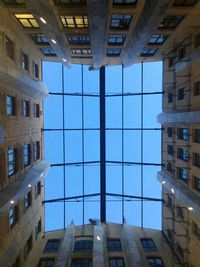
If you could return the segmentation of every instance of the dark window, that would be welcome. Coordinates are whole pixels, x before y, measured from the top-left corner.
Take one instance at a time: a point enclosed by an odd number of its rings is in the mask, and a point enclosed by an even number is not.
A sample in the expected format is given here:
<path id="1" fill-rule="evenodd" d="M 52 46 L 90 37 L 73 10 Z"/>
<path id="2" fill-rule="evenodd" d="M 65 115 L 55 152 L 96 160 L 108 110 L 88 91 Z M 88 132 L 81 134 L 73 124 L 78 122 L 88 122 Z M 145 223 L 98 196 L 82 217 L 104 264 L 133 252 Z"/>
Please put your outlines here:
<path id="1" fill-rule="evenodd" d="M 194 5 L 197 1 L 198 0 L 175 0 L 173 4 L 174 6 L 178 6 L 185 7 Z"/>
<path id="2" fill-rule="evenodd" d="M 124 34 L 120 34 L 122 35 L 109 35 L 108 38 L 108 44 L 111 45 L 123 45 L 123 44 L 125 40 L 126 35 Z"/>
<path id="3" fill-rule="evenodd" d="M 187 148 L 178 148 L 177 151 L 177 157 L 182 160 L 187 161 L 188 161 L 189 157 L 189 152 Z"/>
<path id="4" fill-rule="evenodd" d="M 74 245 L 74 251 L 79 251 L 92 250 L 93 248 L 93 241 L 91 240 L 77 240 Z"/>
<path id="5" fill-rule="evenodd" d="M 178 88 L 177 95 L 177 99 L 179 100 L 183 100 L 185 96 L 185 88 L 180 88 L 179 90 Z"/>
<path id="6" fill-rule="evenodd" d="M 78 49 L 74 48 L 72 49 L 71 50 L 73 55 L 78 56 L 91 56 L 91 49 L 87 48 Z"/>
<path id="7" fill-rule="evenodd" d="M 194 165 L 198 167 L 200 167 L 200 153 L 193 153 L 194 161 Z"/>
<path id="8" fill-rule="evenodd" d="M 41 193 L 41 181 L 38 181 L 35 187 L 35 195 L 36 197 L 40 195 Z"/>
<path id="9" fill-rule="evenodd" d="M 69 44 L 73 44 L 80 45 L 90 44 L 90 39 L 89 35 L 67 35 L 67 37 Z"/>
<path id="10" fill-rule="evenodd" d="M 57 252 L 59 248 L 60 244 L 60 240 L 58 239 L 50 239 L 52 240 L 48 240 L 45 247 L 43 252 L 46 253 L 46 252 L 50 253 L 53 252 Z"/>
<path id="11" fill-rule="evenodd" d="M 25 117 L 29 117 L 30 115 L 30 105 L 29 101 L 25 100 L 23 100 L 23 116 Z"/>
<path id="12" fill-rule="evenodd" d="M 34 42 L 38 45 L 48 45 L 49 43 L 48 37 L 47 37 L 42 33 L 33 33 L 35 34 L 30 34 L 31 37 Z"/>
<path id="13" fill-rule="evenodd" d="M 167 207 L 172 207 L 172 198 L 169 196 L 167 196 Z"/>
<path id="14" fill-rule="evenodd" d="M 169 161 L 167 164 L 167 171 L 171 173 L 172 173 L 172 165 Z"/>
<path id="15" fill-rule="evenodd" d="M 168 144 L 167 147 L 167 152 L 168 154 L 173 156 L 174 155 L 174 151 L 173 146 Z"/>
<path id="16" fill-rule="evenodd" d="M 35 118 L 39 118 L 40 116 L 40 108 L 39 104 L 34 103 L 34 116 Z"/>
<path id="17" fill-rule="evenodd" d="M 88 259 L 73 259 L 71 263 L 71 267 L 92 267 L 92 260 Z"/>
<path id="18" fill-rule="evenodd" d="M 200 46 L 200 33 L 196 35 L 195 38 L 195 45 L 194 46 L 195 48 Z"/>
<path id="19" fill-rule="evenodd" d="M 39 77 L 39 68 L 38 64 L 37 64 L 33 62 L 33 67 L 32 72 L 33 70 L 33 76 L 38 79 Z"/>
<path id="20" fill-rule="evenodd" d="M 183 180 L 183 181 L 187 182 L 189 178 L 189 173 L 187 169 L 185 169 L 178 167 L 177 170 L 177 176 L 178 178 Z"/>
<path id="21" fill-rule="evenodd" d="M 40 159 L 40 142 L 38 141 L 37 140 L 34 144 L 34 161 L 36 161 Z"/>
<path id="22" fill-rule="evenodd" d="M 197 189 L 195 190 L 200 191 L 200 178 L 195 176 L 193 176 L 193 185 L 194 189 Z"/>
<path id="23" fill-rule="evenodd" d="M 28 255 L 32 248 L 32 235 L 30 235 L 30 236 L 26 242 L 25 251 L 26 257 Z"/>
<path id="24" fill-rule="evenodd" d="M 173 128 L 172 127 L 168 127 L 167 129 L 167 133 L 168 137 L 172 137 L 173 133 Z"/>
<path id="25" fill-rule="evenodd" d="M 137 1 L 138 0 L 113 0 L 113 5 L 126 6 L 132 5 L 136 5 Z"/>
<path id="26" fill-rule="evenodd" d="M 6 111 L 7 115 L 12 116 L 16 115 L 16 98 L 12 96 L 6 96 Z"/>
<path id="27" fill-rule="evenodd" d="M 14 60 L 15 55 L 14 52 L 14 43 L 7 35 L 5 38 L 5 48 L 6 56 L 7 56 L 13 60 Z"/>
<path id="28" fill-rule="evenodd" d="M 27 209 L 31 206 L 32 202 L 32 194 L 30 190 L 25 196 L 24 201 L 25 209 Z"/>
<path id="29" fill-rule="evenodd" d="M 165 266 L 161 258 L 159 257 L 147 257 L 147 261 L 149 266 L 152 267 L 164 267 Z"/>
<path id="30" fill-rule="evenodd" d="M 144 49 L 141 54 L 141 56 L 148 57 L 149 56 L 153 56 L 157 51 L 157 49 L 152 49 L 154 48 L 150 49 L 146 48 L 148 49 Z"/>
<path id="31" fill-rule="evenodd" d="M 200 239 L 200 225 L 199 225 L 193 221 L 192 224 L 192 231 L 197 238 Z"/>
<path id="32" fill-rule="evenodd" d="M 24 147 L 23 151 L 24 153 L 23 152 L 24 158 L 24 167 L 28 166 L 29 164 L 30 166 L 31 156 L 31 149 L 30 144 L 25 144 Z"/>
<path id="33" fill-rule="evenodd" d="M 173 57 L 169 57 L 168 60 L 168 66 L 169 68 L 173 66 L 174 62 L 174 58 Z"/>
<path id="34" fill-rule="evenodd" d="M 199 143 L 200 143 L 200 129 L 194 129 L 194 139 L 193 137 L 194 141 L 194 142 Z"/>
<path id="35" fill-rule="evenodd" d="M 63 27 L 68 28 L 80 28 L 78 29 L 84 28 L 88 28 L 88 17 L 86 16 L 60 16 L 60 17 Z"/>
<path id="36" fill-rule="evenodd" d="M 39 28 L 39 26 L 36 20 L 32 14 L 15 14 L 16 19 L 18 20 L 21 25 L 25 28 Z"/>
<path id="37" fill-rule="evenodd" d="M 42 48 L 40 49 L 42 53 L 46 56 L 52 57 L 50 56 L 56 56 L 56 54 L 54 50 L 55 49 L 49 48 Z"/>
<path id="38" fill-rule="evenodd" d="M 23 52 L 21 54 L 21 67 L 26 70 L 28 71 L 29 69 L 29 60 L 28 55 Z"/>
<path id="39" fill-rule="evenodd" d="M 38 222 L 38 223 L 35 228 L 35 232 L 36 240 L 39 234 L 42 230 L 42 225 L 41 218 Z"/>
<path id="40" fill-rule="evenodd" d="M 159 34 L 156 34 L 152 35 L 150 40 L 149 40 L 148 44 L 163 44 L 166 40 L 168 37 L 168 35 Z"/>
<path id="41" fill-rule="evenodd" d="M 181 22 L 184 17 L 185 16 L 177 15 L 169 15 L 165 17 L 162 22 L 159 26 L 159 28 L 165 29 L 169 29 L 171 28 L 173 29 L 177 27 L 180 22 Z"/>
<path id="42" fill-rule="evenodd" d="M 189 139 L 189 129 L 187 128 L 178 128 L 178 139 L 185 140 L 183 141 L 188 141 Z"/>
<path id="43" fill-rule="evenodd" d="M 194 85 L 194 95 L 200 95 L 200 81 L 197 81 Z"/>
<path id="44" fill-rule="evenodd" d="M 40 260 L 37 266 L 38 267 L 53 267 L 54 266 L 54 262 L 55 262 L 53 258 L 44 258 L 40 259 Z"/>
<path id="45" fill-rule="evenodd" d="M 122 258 L 110 258 L 109 261 L 109 267 L 125 267 L 124 259 Z"/>
<path id="46" fill-rule="evenodd" d="M 115 57 L 120 55 L 121 51 L 121 49 L 119 48 L 108 48 L 107 51 L 107 56 L 111 57 Z"/>
<path id="47" fill-rule="evenodd" d="M 184 47 L 182 47 L 178 49 L 178 60 L 181 60 L 183 57 L 184 59 L 184 57 L 186 54 L 186 48 Z"/>
<path id="48" fill-rule="evenodd" d="M 168 103 L 172 103 L 173 99 L 173 94 L 172 93 L 168 93 Z"/>
<path id="49" fill-rule="evenodd" d="M 111 17 L 110 28 L 113 29 L 128 29 L 132 18 L 132 16 L 128 14 L 113 14 Z"/>
<path id="50" fill-rule="evenodd" d="M 17 206 L 13 206 L 15 207 L 10 208 L 9 213 L 9 223 L 10 227 L 13 227 L 17 222 L 17 218 L 18 220 L 17 215 Z"/>
<path id="51" fill-rule="evenodd" d="M 120 239 L 111 239 L 107 240 L 107 245 L 108 251 L 120 251 L 122 250 L 121 243 Z"/>
<path id="52" fill-rule="evenodd" d="M 13 149 L 8 149 L 7 154 L 7 170 L 8 176 L 12 176 L 11 175 L 17 172 L 17 149 L 15 148 L 11 148 Z"/>
<path id="53" fill-rule="evenodd" d="M 167 231 L 167 235 L 170 240 L 172 239 L 172 230 L 168 229 Z"/>
<path id="54" fill-rule="evenodd" d="M 141 238 L 140 240 L 142 247 L 144 251 L 157 251 L 156 245 L 155 244 L 153 240 L 154 239 L 148 238 Z"/>
<path id="55" fill-rule="evenodd" d="M 176 245 L 176 249 L 179 255 L 183 258 L 184 258 L 184 250 L 183 249 L 177 241 Z"/>
<path id="56" fill-rule="evenodd" d="M 177 217 L 178 217 L 182 219 L 183 221 L 184 219 L 184 209 L 182 207 L 178 206 L 176 207 Z"/>

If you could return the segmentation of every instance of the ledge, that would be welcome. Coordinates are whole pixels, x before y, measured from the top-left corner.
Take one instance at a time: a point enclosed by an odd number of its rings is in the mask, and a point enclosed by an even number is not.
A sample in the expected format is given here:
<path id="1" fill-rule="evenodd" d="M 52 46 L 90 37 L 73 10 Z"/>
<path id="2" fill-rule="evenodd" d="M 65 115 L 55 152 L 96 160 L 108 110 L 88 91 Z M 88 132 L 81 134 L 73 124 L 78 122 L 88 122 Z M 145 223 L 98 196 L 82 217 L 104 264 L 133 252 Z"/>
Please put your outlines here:
<path id="1" fill-rule="evenodd" d="M 185 124 L 196 124 L 200 123 L 200 111 L 193 111 L 191 112 L 163 112 L 158 115 L 157 118 L 158 123 L 163 124 L 167 123 L 178 124 L 176 123 Z"/>

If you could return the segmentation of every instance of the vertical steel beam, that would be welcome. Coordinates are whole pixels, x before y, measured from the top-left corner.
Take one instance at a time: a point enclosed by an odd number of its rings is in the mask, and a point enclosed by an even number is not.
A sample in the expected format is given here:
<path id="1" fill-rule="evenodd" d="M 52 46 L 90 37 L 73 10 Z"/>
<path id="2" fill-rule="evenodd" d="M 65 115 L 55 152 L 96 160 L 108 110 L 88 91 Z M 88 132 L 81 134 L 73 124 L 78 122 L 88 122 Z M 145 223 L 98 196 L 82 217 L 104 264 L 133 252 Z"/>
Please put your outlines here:
<path id="1" fill-rule="evenodd" d="M 100 199 L 100 209 L 101 217 L 100 215 L 101 222 L 106 222 L 106 138 L 105 123 L 106 121 L 105 116 L 106 112 L 105 111 L 106 107 L 105 98 L 106 100 L 105 93 L 105 68 L 104 66 L 100 68 L 100 117 Z"/>

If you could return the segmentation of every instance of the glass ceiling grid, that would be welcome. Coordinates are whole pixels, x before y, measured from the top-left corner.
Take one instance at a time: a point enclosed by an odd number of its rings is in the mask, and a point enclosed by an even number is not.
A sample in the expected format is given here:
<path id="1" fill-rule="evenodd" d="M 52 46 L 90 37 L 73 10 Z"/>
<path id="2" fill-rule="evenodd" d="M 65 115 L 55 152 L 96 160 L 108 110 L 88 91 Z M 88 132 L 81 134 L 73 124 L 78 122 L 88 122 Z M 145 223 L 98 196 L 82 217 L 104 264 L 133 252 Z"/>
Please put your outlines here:
<path id="1" fill-rule="evenodd" d="M 144 157 L 144 133 L 161 132 L 162 129 L 158 127 L 145 127 L 144 122 L 144 97 L 162 94 L 161 90 L 159 91 L 144 91 L 144 71 L 142 62 L 140 74 L 140 92 L 134 91 L 129 92 L 124 88 L 125 80 L 124 68 L 121 66 L 121 89 L 116 92 L 111 92 L 108 88 L 107 78 L 103 77 L 103 81 L 105 88 L 105 93 L 103 106 L 101 108 L 102 87 L 100 93 L 97 91 L 87 90 L 84 78 L 88 81 L 86 67 L 82 65 L 79 72 L 81 76 L 80 83 L 80 88 L 73 91 L 70 87 L 72 80 L 64 67 L 61 67 L 60 72 L 61 78 L 59 78 L 61 89 L 51 90 L 49 98 L 61 97 L 62 115 L 62 123 L 57 127 L 47 127 L 52 123 L 46 122 L 46 115 L 44 132 L 46 141 L 46 135 L 61 133 L 62 137 L 62 148 L 60 148 L 62 155 L 57 161 L 51 161 L 51 167 L 62 168 L 62 172 L 58 172 L 58 175 L 62 177 L 63 183 L 63 195 L 59 197 L 51 197 L 51 195 L 46 194 L 44 203 L 46 207 L 53 203 L 63 203 L 63 228 L 65 228 L 69 222 L 70 212 L 73 211 L 78 219 L 79 224 L 85 224 L 90 217 L 86 215 L 92 212 L 92 218 L 98 217 L 101 212 L 101 220 L 106 220 L 106 214 L 109 219 L 114 202 L 121 210 L 120 222 L 125 223 L 127 214 L 128 204 L 131 201 L 135 207 L 135 211 L 140 212 L 140 226 L 144 226 L 144 202 L 152 201 L 160 202 L 161 198 L 148 196 L 144 192 L 144 168 L 159 168 L 162 164 L 154 162 L 145 162 Z M 95 105 L 105 112 L 105 120 L 103 128 L 100 120 L 100 127 L 86 127 L 85 121 L 87 121 L 85 108 L 88 108 L 86 98 L 94 99 L 101 99 Z M 100 137 L 104 130 L 104 139 L 108 141 L 110 133 L 112 133 L 111 137 L 114 141 L 114 145 L 115 153 L 120 146 L 119 152 L 120 158 L 97 158 L 89 160 L 93 145 L 95 148 L 95 142 L 91 143 L 93 138 L 100 139 L 99 147 L 95 153 L 99 154 L 102 149 L 106 151 L 104 157 L 112 156 L 113 148 L 105 145 Z M 126 100 L 127 98 L 132 100 L 136 97 L 139 103 L 140 114 L 139 123 L 134 127 L 126 127 L 127 123 Z M 113 126 L 108 124 L 108 115 L 112 110 L 114 101 L 109 108 L 107 100 L 111 98 L 117 100 L 121 114 L 120 118 L 121 124 Z M 134 146 L 141 151 L 135 153 L 139 156 L 136 160 L 127 158 L 127 147 L 129 148 L 130 140 L 129 134 L 133 136 L 140 136 L 138 144 Z M 115 188 L 110 191 L 111 177 L 118 177 L 121 182 L 114 180 L 114 184 L 118 184 L 119 190 Z M 80 118 L 70 127 L 70 117 L 78 111 Z M 68 206 L 75 202 L 78 207 L 76 212 Z M 133 175 L 140 176 L 137 182 L 132 181 L 136 177 L 132 177 L 130 169 L 132 169 Z M 89 113 L 92 118 L 93 115 L 93 107 L 91 104 L 91 109 Z M 132 193 L 128 185 L 132 183 L 134 185 Z M 104 169 L 104 175 L 99 173 L 102 165 Z M 75 152 L 73 160 L 69 161 L 70 155 Z M 103 176 L 103 182 L 104 192 L 100 191 Z M 87 206 L 93 204 L 93 209 L 87 209 Z M 136 112 L 133 105 L 132 106 L 132 113 Z M 79 110 L 72 110 L 73 105 Z M 138 187 L 138 191 L 134 193 L 135 187 Z M 94 168 L 93 173 L 87 170 Z M 90 188 L 88 192 L 87 187 L 94 187 L 94 190 Z M 120 139 L 115 138 L 117 132 Z M 120 169 L 121 177 L 116 169 Z M 106 207 L 102 205 L 104 198 Z M 100 75 L 100 82 L 102 78 L 102 72 Z M 69 102 L 74 102 L 70 107 Z M 77 102 L 73 99 L 81 99 Z M 48 184 L 48 176 L 45 183 Z M 136 205 L 140 202 L 140 208 Z M 80 170 L 76 173 L 74 169 Z M 106 76 L 109 74 L 106 69 Z M 47 153 L 54 153 L 53 150 Z M 103 114 L 99 114 L 101 119 Z M 46 145 L 44 150 L 48 150 Z M 79 142 L 80 147 L 76 146 Z M 140 171 L 135 170 L 139 167 Z M 53 184 L 54 188 L 58 185 Z M 136 183 L 140 184 L 139 188 Z M 91 134 L 88 139 L 89 132 Z M 100 72 L 104 71 L 101 68 Z M 141 134 L 137 135 L 138 131 Z M 130 153 L 128 148 L 128 155 Z M 79 154 L 79 161 L 77 155 Z"/>

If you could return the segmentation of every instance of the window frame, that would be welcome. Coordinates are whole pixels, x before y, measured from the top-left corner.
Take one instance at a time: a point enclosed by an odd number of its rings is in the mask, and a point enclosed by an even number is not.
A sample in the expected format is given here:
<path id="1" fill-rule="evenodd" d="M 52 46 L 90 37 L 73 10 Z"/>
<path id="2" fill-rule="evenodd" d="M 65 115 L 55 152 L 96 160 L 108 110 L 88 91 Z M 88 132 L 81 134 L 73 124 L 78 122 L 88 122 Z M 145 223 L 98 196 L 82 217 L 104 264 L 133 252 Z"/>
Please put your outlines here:
<path id="1" fill-rule="evenodd" d="M 63 27 L 63 28 L 74 29 L 87 29 L 89 26 L 89 20 L 87 15 L 61 15 L 60 18 L 61 23 Z M 78 23 L 78 21 L 79 21 L 82 20 L 82 23 Z M 71 22 L 71 23 L 68 22 L 72 21 Z"/>
<path id="2" fill-rule="evenodd" d="M 29 58 L 28 54 L 24 53 L 26 52 L 21 51 L 21 65 L 22 69 L 23 69 L 27 71 L 29 71 Z"/>
<path id="3" fill-rule="evenodd" d="M 7 116 L 15 116 L 16 114 L 16 97 L 9 95 L 7 95 L 6 98 L 6 112 Z"/>
<path id="4" fill-rule="evenodd" d="M 12 206 L 9 210 L 9 227 L 12 228 L 15 226 L 18 221 L 18 206 L 16 205 L 14 206 Z"/>
<path id="5" fill-rule="evenodd" d="M 33 15 L 29 13 L 25 14 L 18 14 L 20 13 L 16 14 L 18 13 L 14 14 L 14 16 L 17 20 L 22 26 L 23 28 L 28 29 L 38 29 L 39 27 L 39 25 L 37 21 Z"/>
<path id="6" fill-rule="evenodd" d="M 14 42 L 11 38 L 6 35 L 5 36 L 5 52 L 6 56 L 12 60 L 15 60 L 15 46 Z"/>
<path id="7" fill-rule="evenodd" d="M 108 48 L 106 52 L 106 56 L 109 57 L 119 57 L 121 53 L 121 48 Z"/>
<path id="8" fill-rule="evenodd" d="M 178 128 L 177 131 L 177 138 L 184 141 L 189 141 L 189 128 Z"/>
<path id="9" fill-rule="evenodd" d="M 59 239 L 48 239 L 43 250 L 43 253 L 51 253 L 58 252 L 61 242 L 61 240 Z"/>
<path id="10" fill-rule="evenodd" d="M 164 17 L 163 20 L 158 27 L 158 29 L 175 29 L 181 22 L 184 18 L 184 16 L 182 15 L 168 15 Z"/>
<path id="11" fill-rule="evenodd" d="M 74 246 L 73 248 L 73 252 L 88 251 L 92 251 L 93 249 L 93 240 L 87 239 L 83 239 L 79 240 L 75 240 Z"/>
<path id="12" fill-rule="evenodd" d="M 130 14 L 111 14 L 110 23 L 110 29 L 113 30 L 128 30 L 130 26 L 132 19 L 132 15 Z"/>
<path id="13" fill-rule="evenodd" d="M 109 34 L 108 37 L 108 45 L 117 45 L 115 46 L 119 45 L 123 45 L 125 41 L 126 37 L 126 35 L 124 34 Z M 113 39 L 113 41 L 110 40 Z"/>
<path id="14" fill-rule="evenodd" d="M 109 267 L 125 267 L 125 262 L 123 257 L 109 257 Z"/>
<path id="15" fill-rule="evenodd" d="M 155 267 L 153 266 L 158 267 L 165 267 L 164 263 L 161 257 L 157 256 L 148 256 L 146 259 L 147 262 L 150 267 Z M 147 260 L 153 260 L 153 262 L 152 263 Z M 159 262 L 156 261 L 159 260 Z"/>
<path id="16" fill-rule="evenodd" d="M 29 144 L 24 144 L 23 151 L 23 162 L 24 168 L 30 165 L 31 163 L 31 145 Z"/>
<path id="17" fill-rule="evenodd" d="M 167 39 L 169 36 L 170 35 L 158 34 L 153 34 L 148 42 L 148 45 L 153 45 L 157 44 L 155 45 L 160 45 L 164 44 L 164 43 Z"/>
<path id="18" fill-rule="evenodd" d="M 113 0 L 113 6 L 136 6 L 137 2 L 137 0 L 132 0 L 131 4 L 130 2 L 127 2 L 127 0 Z"/>
<path id="19" fill-rule="evenodd" d="M 140 238 L 140 243 L 142 248 L 145 252 L 149 252 L 156 251 L 158 250 L 154 241 L 152 238 Z"/>
<path id="20" fill-rule="evenodd" d="M 24 198 L 24 207 L 26 211 L 29 207 L 33 206 L 32 205 L 32 191 L 30 190 L 31 191 L 27 192 Z"/>
<path id="21" fill-rule="evenodd" d="M 116 251 L 122 251 L 122 247 L 121 240 L 117 238 L 111 238 L 113 239 L 109 238 L 111 239 L 107 239 L 107 249 L 109 252 Z"/>
<path id="22" fill-rule="evenodd" d="M 90 43 L 90 36 L 87 34 L 83 35 L 79 34 L 75 35 L 76 34 L 66 34 L 66 37 L 70 45 L 89 45 Z"/>
<path id="23" fill-rule="evenodd" d="M 40 141 L 37 141 L 33 143 L 33 153 L 34 157 L 32 158 L 34 158 L 34 162 L 35 162 L 40 159 Z"/>
<path id="24" fill-rule="evenodd" d="M 23 103 L 23 117 L 30 117 L 30 101 L 29 100 L 25 100 L 24 98 Z"/>
<path id="25" fill-rule="evenodd" d="M 16 173 L 17 173 L 17 148 L 8 148 L 7 153 L 7 173 L 9 177 Z M 12 156 L 12 159 L 9 159 L 10 156 Z"/>

